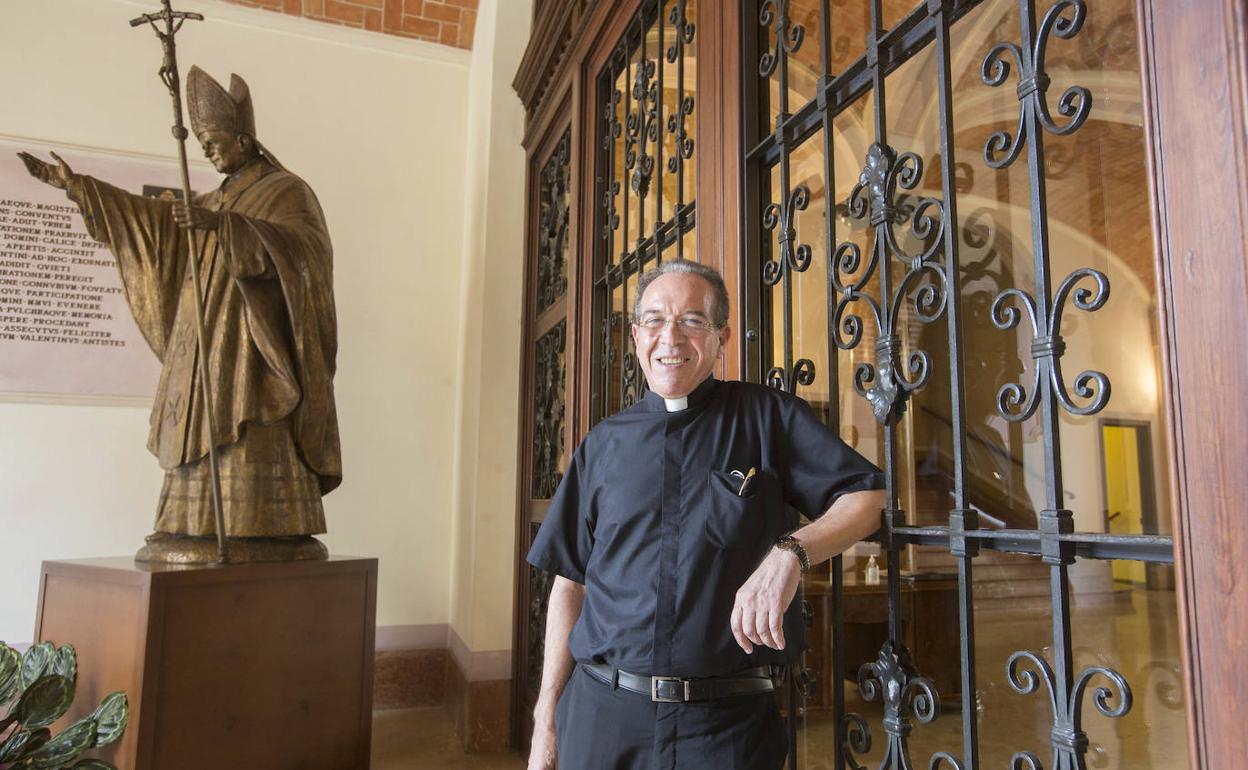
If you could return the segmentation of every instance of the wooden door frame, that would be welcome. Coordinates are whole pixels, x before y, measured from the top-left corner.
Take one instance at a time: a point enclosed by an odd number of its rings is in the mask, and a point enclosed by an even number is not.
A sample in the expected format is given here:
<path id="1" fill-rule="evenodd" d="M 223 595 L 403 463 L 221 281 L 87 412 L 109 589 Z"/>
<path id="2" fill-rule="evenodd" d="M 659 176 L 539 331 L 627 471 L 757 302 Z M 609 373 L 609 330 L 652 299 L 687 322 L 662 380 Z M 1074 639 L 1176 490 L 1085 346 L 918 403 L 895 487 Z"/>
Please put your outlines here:
<path id="1" fill-rule="evenodd" d="M 1248 752 L 1248 732 L 1243 729 L 1242 699 L 1248 696 L 1248 666 L 1243 665 L 1243 640 L 1248 637 L 1248 604 L 1236 589 L 1248 558 L 1248 520 L 1238 508 L 1248 499 L 1248 476 L 1236 467 L 1248 453 L 1248 411 L 1237 394 L 1248 392 L 1248 369 L 1223 338 L 1235 339 L 1248 330 L 1248 298 L 1245 284 L 1248 244 L 1248 4 L 1245 0 L 1138 0 L 1155 235 L 1158 251 L 1158 281 L 1167 420 L 1170 433 L 1172 514 L 1192 768 L 1215 770 L 1239 766 Z"/>
<path id="2" fill-rule="evenodd" d="M 532 517 L 531 496 L 533 473 L 533 415 L 532 406 L 535 394 L 535 359 L 534 347 L 539 336 L 535 331 L 537 320 L 534 313 L 538 275 L 539 228 L 534 225 L 540 214 L 540 187 L 542 166 L 555 151 L 568 123 L 571 112 L 567 88 L 552 93 L 551 105 L 538 129 L 524 139 L 527 147 L 525 204 L 526 210 L 524 284 L 522 312 L 520 404 L 517 454 L 516 531 L 514 540 L 512 680 L 511 689 L 511 729 L 513 741 L 522 724 L 526 667 L 527 637 L 525 631 L 529 600 L 527 567 L 528 523 Z M 570 328 L 575 285 L 569 280 L 568 291 L 562 301 L 567 303 L 566 328 Z M 569 451 L 568 422 L 565 411 L 564 430 L 564 452 Z M 573 368 L 567 354 L 569 339 L 565 336 L 565 374 Z M 569 210 L 569 231 L 573 232 L 576 212 Z M 569 393 L 565 375 L 565 402 Z M 570 188 L 576 184 L 570 177 Z M 574 148 L 576 139 L 574 132 L 572 143 Z M 573 268 L 569 263 L 569 279 Z"/>

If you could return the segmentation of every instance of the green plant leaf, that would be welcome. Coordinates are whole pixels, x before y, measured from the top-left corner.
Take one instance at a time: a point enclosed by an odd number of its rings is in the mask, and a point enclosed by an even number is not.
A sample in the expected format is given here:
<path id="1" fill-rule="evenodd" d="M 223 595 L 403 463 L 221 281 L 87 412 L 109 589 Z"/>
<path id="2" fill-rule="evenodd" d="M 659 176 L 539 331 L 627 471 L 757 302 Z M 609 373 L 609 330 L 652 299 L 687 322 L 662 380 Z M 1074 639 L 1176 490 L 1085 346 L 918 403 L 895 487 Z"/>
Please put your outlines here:
<path id="1" fill-rule="evenodd" d="M 7 704 L 16 697 L 20 681 L 21 657 L 15 650 L 0 642 L 0 705 Z"/>
<path id="2" fill-rule="evenodd" d="M 22 760 L 33 770 L 49 770 L 62 767 L 92 746 L 95 739 L 96 727 L 94 720 L 88 716 L 81 719 Z"/>
<path id="3" fill-rule="evenodd" d="M 74 695 L 74 683 L 64 677 L 56 675 L 47 675 L 40 678 L 27 688 L 18 701 L 12 712 L 21 726 L 27 729 L 34 729 L 50 725 L 62 716 L 68 709 L 72 703 Z"/>
<path id="4" fill-rule="evenodd" d="M 72 770 L 118 770 L 115 766 L 105 761 L 96 759 L 84 759 L 79 761 L 72 766 Z"/>
<path id="5" fill-rule="evenodd" d="M 21 675 L 21 685 L 23 689 L 28 687 L 44 674 L 56 650 L 51 642 L 43 642 L 28 648 L 23 656 Z"/>
<path id="6" fill-rule="evenodd" d="M 97 733 L 94 746 L 98 747 L 109 744 L 119 739 L 126 729 L 128 722 L 128 700 L 126 694 L 120 690 L 107 696 L 90 716 L 97 722 Z"/>
<path id="7" fill-rule="evenodd" d="M 47 672 L 64 676 L 72 682 L 76 682 L 77 668 L 77 658 L 76 651 L 72 644 L 66 644 L 56 651 L 50 660 Z"/>
<path id="8" fill-rule="evenodd" d="M 0 747 L 0 763 L 15 761 L 36 750 L 52 738 L 49 730 L 45 728 L 32 731 L 18 730 L 9 736 Z"/>

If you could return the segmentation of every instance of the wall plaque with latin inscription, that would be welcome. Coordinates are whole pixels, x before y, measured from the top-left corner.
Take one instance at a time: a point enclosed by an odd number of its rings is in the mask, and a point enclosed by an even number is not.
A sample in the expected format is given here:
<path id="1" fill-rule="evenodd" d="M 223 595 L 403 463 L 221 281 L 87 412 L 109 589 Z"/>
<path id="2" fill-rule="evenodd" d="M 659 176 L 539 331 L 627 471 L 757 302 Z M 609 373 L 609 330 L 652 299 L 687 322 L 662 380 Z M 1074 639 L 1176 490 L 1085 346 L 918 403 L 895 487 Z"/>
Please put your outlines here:
<path id="1" fill-rule="evenodd" d="M 155 389 L 161 365 L 141 334 L 127 306 L 117 265 L 106 247 L 90 238 L 77 207 L 61 192 L 31 178 L 16 153 L 37 143 L 0 140 L 0 393 L 60 396 L 151 398 Z M 57 150 L 77 171 L 100 175 L 133 192 L 155 198 L 177 196 L 178 170 L 175 162 L 87 151 Z M 219 183 L 216 173 L 206 168 L 191 168 L 192 183 L 197 190 L 213 189 Z"/>

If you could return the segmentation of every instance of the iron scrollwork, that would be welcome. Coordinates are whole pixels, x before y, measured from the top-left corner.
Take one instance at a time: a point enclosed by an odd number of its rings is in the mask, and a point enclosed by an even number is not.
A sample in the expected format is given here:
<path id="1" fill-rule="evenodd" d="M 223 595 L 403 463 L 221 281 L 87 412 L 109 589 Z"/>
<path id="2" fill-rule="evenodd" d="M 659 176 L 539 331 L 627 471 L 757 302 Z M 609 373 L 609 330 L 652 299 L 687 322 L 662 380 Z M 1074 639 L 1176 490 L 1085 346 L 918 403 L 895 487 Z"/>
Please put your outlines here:
<path id="1" fill-rule="evenodd" d="M 1065 350 L 1065 341 L 1059 333 L 1064 309 L 1073 292 L 1073 304 L 1077 309 L 1093 312 L 1103 307 L 1110 295 L 1109 281 L 1103 273 L 1092 268 L 1080 268 L 1067 275 L 1055 293 L 1047 318 L 1040 318 L 1034 298 L 1021 289 L 1009 288 L 997 295 L 992 304 L 991 313 L 993 322 L 999 329 L 1008 330 L 1018 325 L 1022 315 L 1017 306 L 1006 304 L 1012 298 L 1025 309 L 1032 328 L 1031 354 L 1036 363 L 1030 392 L 1019 383 L 1007 383 L 998 391 L 997 406 L 999 414 L 1008 421 L 1024 421 L 1034 414 L 1039 403 L 1038 394 L 1047 381 L 1062 407 L 1075 415 L 1089 415 L 1100 411 L 1107 404 L 1111 391 L 1111 384 L 1105 373 L 1095 370 L 1083 370 L 1074 381 L 1074 394 L 1082 399 L 1091 399 L 1086 405 L 1079 406 L 1072 399 L 1063 377 L 1060 360 Z M 1075 285 L 1085 277 L 1095 281 L 1095 290 Z"/>
<path id="2" fill-rule="evenodd" d="M 564 134 L 540 173 L 540 214 L 539 218 L 540 238 L 538 260 L 537 302 L 538 314 L 552 305 L 558 298 L 566 293 L 567 283 L 565 272 L 569 240 L 569 195 L 571 136 L 569 128 Z"/>
<path id="3" fill-rule="evenodd" d="M 632 94 L 638 109 L 629 113 L 626 119 L 626 139 L 625 168 L 631 171 L 630 188 L 641 198 L 647 197 L 654 170 L 655 159 L 648 151 L 649 144 L 656 142 L 658 137 L 657 115 L 658 101 L 661 97 L 658 83 L 655 78 L 656 64 L 654 60 L 647 58 L 637 63 L 632 86 Z M 643 235 L 639 228 L 638 239 Z"/>
<path id="4" fill-rule="evenodd" d="M 792 369 L 788 370 L 780 366 L 772 367 L 766 374 L 765 381 L 768 386 L 792 394 L 797 386 L 809 386 L 814 383 L 816 375 L 814 362 L 807 358 L 803 358 L 796 361 Z"/>
<path id="5" fill-rule="evenodd" d="M 1008 421 L 1028 420 L 1038 408 L 1040 388 L 1049 386 L 1063 409 L 1077 415 L 1097 414 L 1108 402 L 1112 385 L 1103 371 L 1083 370 L 1074 381 L 1074 395 L 1089 402 L 1081 406 L 1074 402 L 1062 376 L 1060 361 L 1066 346 L 1060 334 L 1062 315 L 1071 296 L 1075 307 L 1090 313 L 1102 308 L 1110 296 L 1110 282 L 1101 271 L 1084 267 L 1068 274 L 1059 285 L 1050 303 L 1038 304 L 1037 297 L 1015 287 L 998 293 L 992 304 L 992 321 L 999 329 L 1008 330 L 1019 325 L 1024 309 L 1032 326 L 1031 355 L 1036 362 L 1030 392 L 1019 383 L 1007 383 L 998 391 L 997 412 Z M 1070 40 L 1082 29 L 1086 16 L 1085 0 L 1059 0 L 1049 8 L 1033 36 L 1029 20 L 1035 18 L 1034 0 L 1025 0 L 1023 7 L 1023 46 L 1007 41 L 992 46 L 981 65 L 982 82 L 992 87 L 1001 85 L 1012 70 L 1005 54 L 1009 53 L 1021 71 L 1017 89 L 1020 105 L 1018 128 L 1012 136 L 1002 129 L 988 136 L 983 153 L 988 166 L 1000 169 L 1012 164 L 1028 139 L 1028 131 L 1044 130 L 1057 135 L 1071 134 L 1085 123 L 1092 107 L 1092 96 L 1088 88 L 1074 84 L 1066 89 L 1058 101 L 1058 113 L 1070 119 L 1060 126 L 1052 119 L 1045 96 L 1050 80 L 1043 66 L 1050 36 Z M 1035 223 L 1045 234 L 1035 256 L 1043 270 L 1048 270 L 1047 222 Z M 1043 156 L 1038 145 L 1032 163 L 1033 185 L 1043 185 Z M 1093 281 L 1095 289 L 1075 286 L 1085 278 Z M 1030 140 L 1039 143 L 1039 135 Z"/>
<path id="6" fill-rule="evenodd" d="M 1009 42 L 998 43 L 988 51 L 981 68 L 981 78 L 986 85 L 996 88 L 1006 81 L 1012 67 L 1004 55 L 1008 53 L 1014 60 L 1020 72 L 1017 90 L 1020 106 L 1018 125 L 1013 135 L 1004 129 L 993 132 L 985 143 L 984 159 L 991 168 L 1002 169 L 1015 161 L 1027 140 L 1029 117 L 1045 130 L 1056 135 L 1068 135 L 1083 125 L 1089 115 L 1092 103 L 1091 94 L 1085 86 L 1070 85 L 1059 98 L 1057 112 L 1070 120 L 1060 125 L 1053 119 L 1047 100 L 1046 93 L 1051 81 L 1044 67 L 1047 45 L 1051 34 L 1063 39 L 1070 39 L 1080 31 L 1086 17 L 1086 0 L 1060 0 L 1051 7 L 1045 15 L 1033 40 L 1024 41 L 1024 46 Z M 1034 17 L 1034 1 L 1026 0 L 1024 13 L 1030 18 Z M 1072 11 L 1070 18 L 1063 14 L 1068 10 Z"/>
<path id="7" fill-rule="evenodd" d="M 635 404 L 644 394 L 646 390 L 646 384 L 644 380 L 644 374 L 640 368 L 637 354 L 629 342 L 625 342 L 626 348 L 622 361 L 623 389 L 621 400 L 621 408 L 626 408 Z"/>
<path id="8" fill-rule="evenodd" d="M 526 681 L 530 691 L 536 693 L 540 689 L 545 647 L 545 625 L 550 591 L 553 581 L 553 576 L 544 570 L 528 566 L 529 576 L 527 618 L 528 631 L 527 635 L 528 643 L 526 671 Z M 535 537 L 540 527 L 539 521 L 530 524 L 530 544 Z"/>
<path id="9" fill-rule="evenodd" d="M 564 407 L 564 387 L 566 318 L 536 341 L 535 369 L 532 496 L 541 500 L 552 497 L 561 479 L 558 466 L 563 447 Z"/>
<path id="10" fill-rule="evenodd" d="M 771 77 L 781 59 L 781 49 L 790 54 L 795 53 L 801 46 L 805 32 L 804 27 L 799 24 L 794 24 L 790 14 L 789 0 L 766 0 L 760 8 L 759 23 L 761 27 L 774 27 L 774 46 L 760 57 L 759 74 L 763 77 Z"/>
<path id="11" fill-rule="evenodd" d="M 762 223 L 765 231 L 777 230 L 780 253 L 778 259 L 767 261 L 763 267 L 763 280 L 766 285 L 773 286 L 780 281 L 786 271 L 803 272 L 810 266 L 812 255 L 811 246 L 803 244 L 794 245 L 797 239 L 797 232 L 795 223 L 797 212 L 807 209 L 810 199 L 810 191 L 806 185 L 798 185 L 789 194 L 783 206 L 772 201 L 764 211 Z"/>
<path id="12" fill-rule="evenodd" d="M 1082 728 L 1082 714 L 1084 694 L 1093 678 L 1099 676 L 1106 678 L 1111 686 L 1099 686 L 1094 690 L 1093 702 L 1098 712 L 1109 718 L 1120 718 L 1130 711 L 1133 701 L 1131 690 L 1123 675 L 1105 666 L 1092 666 L 1085 669 L 1076 677 L 1066 702 L 1058 703 L 1056 674 L 1046 660 L 1029 651 L 1017 651 L 1009 657 L 1006 668 L 1008 683 L 1018 694 L 1027 695 L 1039 690 L 1042 679 L 1046 686 L 1054 721 L 1052 730 L 1053 758 L 1050 770 L 1076 770 L 1084 767 L 1084 756 L 1088 747 L 1088 739 Z M 1010 770 L 1045 770 L 1036 754 L 1027 751 L 1013 753 Z M 1029 663 L 1035 670 L 1020 668 L 1021 663 Z"/>
<path id="13" fill-rule="evenodd" d="M 879 770 L 910 770 L 908 738 L 912 730 L 912 717 L 922 724 L 928 724 L 937 718 L 940 712 L 939 698 L 930 679 L 918 675 L 907 650 L 902 644 L 887 640 L 881 648 L 876 661 L 864 664 L 858 671 L 859 691 L 866 702 L 882 700 L 884 707 L 883 725 L 888 740 Z M 856 752 L 862 753 L 854 743 L 853 722 L 847 722 L 851 727 L 849 746 Z M 869 748 L 870 742 L 868 738 L 857 742 Z M 860 767 L 854 762 L 850 763 L 856 769 Z"/>
<path id="14" fill-rule="evenodd" d="M 854 371 L 855 390 L 871 404 L 876 420 L 883 424 L 892 424 L 901 418 L 910 394 L 925 385 L 931 367 L 927 352 L 913 349 L 902 366 L 902 341 L 899 333 L 900 311 L 907 297 L 914 291 L 913 306 L 917 318 L 924 323 L 931 323 L 943 314 L 947 301 L 947 278 L 944 268 L 935 260 L 941 248 L 944 219 L 942 202 L 934 198 L 921 198 L 909 218 L 912 236 L 926 244 L 920 253 L 911 254 L 902 247 L 893 228 L 898 217 L 897 189 L 913 190 L 922 178 L 923 162 L 914 152 L 898 154 L 890 146 L 876 142 L 869 148 L 864 169 L 847 202 L 846 209 L 852 219 L 868 219 L 874 231 L 871 253 L 864 266 L 861 248 L 850 240 L 840 243 L 833 254 L 831 280 L 838 298 L 830 324 L 834 331 L 834 342 L 839 349 L 850 350 L 859 345 L 864 328 L 862 317 L 849 309 L 855 303 L 865 303 L 877 325 L 876 363 L 861 362 Z M 886 270 L 889 256 L 894 256 L 909 268 L 893 294 L 883 305 L 864 291 L 877 270 Z M 925 277 L 934 281 L 919 285 Z"/>
<path id="15" fill-rule="evenodd" d="M 613 235 L 620 227 L 620 218 L 616 203 L 621 191 L 621 185 L 619 179 L 611 178 L 604 188 L 602 202 L 604 213 L 602 235 L 608 249 Z M 622 125 L 618 116 L 618 108 L 623 95 L 619 89 L 612 88 L 607 105 L 603 111 L 604 124 L 603 149 L 611 152 L 622 131 Z"/>
<path id="16" fill-rule="evenodd" d="M 687 134 L 686 119 L 694 113 L 695 99 L 693 95 L 684 93 L 681 87 L 682 94 L 679 105 L 667 118 L 667 132 L 673 136 L 676 149 L 676 153 L 666 161 L 669 173 L 680 173 L 684 161 L 692 157 L 694 149 L 694 139 Z M 695 25 L 687 18 L 687 0 L 678 0 L 669 13 L 668 20 L 675 32 L 675 38 L 666 51 L 666 60 L 670 63 L 680 62 L 682 67 L 681 76 L 683 80 L 683 62 L 686 46 L 692 45 L 695 34 Z"/>
<path id="17" fill-rule="evenodd" d="M 851 770 L 868 770 L 856 761 L 855 755 L 864 755 L 870 751 L 872 746 L 872 739 L 868 723 L 860 715 L 853 713 L 846 713 L 842 719 L 840 730 L 840 738 L 844 751 L 846 766 Z"/>

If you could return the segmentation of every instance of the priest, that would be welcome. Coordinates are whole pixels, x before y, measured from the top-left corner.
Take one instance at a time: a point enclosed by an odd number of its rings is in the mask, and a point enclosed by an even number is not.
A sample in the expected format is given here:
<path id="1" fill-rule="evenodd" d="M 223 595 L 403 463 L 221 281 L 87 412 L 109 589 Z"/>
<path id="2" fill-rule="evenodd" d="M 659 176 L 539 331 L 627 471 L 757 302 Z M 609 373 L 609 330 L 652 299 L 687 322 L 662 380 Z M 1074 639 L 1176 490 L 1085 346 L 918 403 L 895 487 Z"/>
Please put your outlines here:
<path id="1" fill-rule="evenodd" d="M 341 455 L 333 386 L 337 340 L 332 284 L 332 248 L 320 204 L 308 184 L 282 166 L 258 140 L 248 84 L 233 74 L 228 91 L 196 66 L 186 80 L 191 126 L 211 164 L 226 177 L 217 189 L 194 198 L 190 205 L 140 197 L 76 172 L 54 153 L 55 166 L 23 152 L 19 154 L 33 177 L 65 191 L 81 211 L 90 235 L 107 245 L 117 260 L 127 301 L 143 335 L 163 365 L 150 420 L 149 446 L 166 472 L 153 534 L 137 557 L 142 561 L 198 562 L 216 559 L 216 529 L 208 454 L 210 444 L 218 448 L 224 517 L 232 560 L 280 560 L 325 557 L 325 548 L 312 536 L 326 531 L 322 496 L 341 484 Z M 200 268 L 206 349 L 201 351 L 196 333 L 194 289 L 188 264 L 188 238 Z M 209 379 L 216 433 L 208 435 L 201 378 Z"/>

